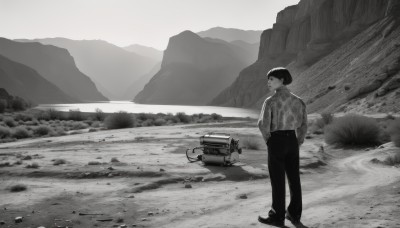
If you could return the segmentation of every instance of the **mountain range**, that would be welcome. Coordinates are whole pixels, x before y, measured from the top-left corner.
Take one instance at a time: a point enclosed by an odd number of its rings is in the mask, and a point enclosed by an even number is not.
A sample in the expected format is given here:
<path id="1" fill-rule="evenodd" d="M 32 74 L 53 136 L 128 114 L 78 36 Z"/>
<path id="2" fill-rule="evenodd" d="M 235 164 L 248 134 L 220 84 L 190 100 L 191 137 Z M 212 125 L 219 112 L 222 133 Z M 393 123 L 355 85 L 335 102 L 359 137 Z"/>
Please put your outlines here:
<path id="1" fill-rule="evenodd" d="M 161 104 L 204 105 L 211 101 L 220 91 L 232 83 L 241 69 L 253 61 L 254 54 L 242 46 L 230 43 L 223 40 L 206 37 L 205 39 L 190 31 L 185 31 L 170 38 L 167 49 L 165 50 L 160 70 L 133 100 L 138 103 Z"/>
<path id="2" fill-rule="evenodd" d="M 93 80 L 99 90 L 107 97 L 112 100 L 127 100 L 132 99 L 132 95 L 135 95 L 143 88 L 144 84 L 137 86 L 139 88 L 129 92 L 126 90 L 133 88 L 131 84 L 137 84 L 136 81 L 149 72 L 160 60 L 160 52 L 155 49 L 146 48 L 142 46 L 131 46 L 130 49 L 134 47 L 147 56 L 141 55 L 101 40 L 73 40 L 62 38 L 49 38 L 45 39 L 25 40 L 17 40 L 21 42 L 38 42 L 45 44 L 67 49 L 74 58 L 77 68 Z M 125 96 L 128 92 L 129 97 Z M 149 50 L 153 51 L 151 54 Z"/>
<path id="3" fill-rule="evenodd" d="M 4 38 L 0 38 L 0 54 L 4 57 L 3 62 L 12 64 L 10 67 L 22 67 L 22 65 L 26 66 L 36 71 L 35 77 L 39 75 L 59 88 L 66 96 L 57 95 L 58 98 L 54 100 L 60 102 L 60 98 L 64 97 L 63 102 L 71 102 L 71 98 L 76 101 L 84 102 L 109 100 L 99 92 L 91 79 L 84 74 L 76 67 L 74 59 L 66 49 L 64 49 L 49 45 L 44 45 L 36 42 L 30 43 L 23 43 L 10 40 Z M 28 87 L 33 86 L 27 81 L 21 81 L 20 84 L 22 90 L 29 91 Z M 8 90 L 8 85 L 12 86 L 12 83 L 5 83 L 0 86 Z M 49 103 L 54 94 L 49 93 Z M 23 67 L 22 71 L 27 71 L 27 68 Z M 11 75 L 9 70 L 7 70 L 7 75 Z M 4 63 L 2 67 L 7 68 Z M 15 63 L 20 63 L 20 65 L 14 64 Z M 5 59 L 11 60 L 8 62 Z M 19 71 L 15 70 L 14 73 Z M 33 102 L 37 102 L 35 99 Z"/>

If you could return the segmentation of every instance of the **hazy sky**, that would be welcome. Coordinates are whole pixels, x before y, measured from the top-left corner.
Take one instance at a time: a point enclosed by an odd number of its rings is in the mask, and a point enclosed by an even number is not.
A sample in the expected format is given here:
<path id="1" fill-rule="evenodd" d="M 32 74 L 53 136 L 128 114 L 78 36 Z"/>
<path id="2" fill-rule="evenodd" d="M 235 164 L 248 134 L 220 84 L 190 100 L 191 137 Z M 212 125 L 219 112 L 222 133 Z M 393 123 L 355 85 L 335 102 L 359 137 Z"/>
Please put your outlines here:
<path id="1" fill-rule="evenodd" d="M 279 11 L 290 5 L 298 4 L 299 0 L 0 0 L 0 36 L 11 39 L 24 38 L 31 39 L 35 38 L 62 37 L 78 40 L 83 39 L 101 39 L 119 46 L 126 46 L 132 44 L 139 44 L 154 47 L 161 50 L 166 48 L 169 38 L 185 30 L 196 32 L 203 31 L 217 26 L 247 30 L 264 30 L 271 27 L 276 20 L 276 16 Z"/>

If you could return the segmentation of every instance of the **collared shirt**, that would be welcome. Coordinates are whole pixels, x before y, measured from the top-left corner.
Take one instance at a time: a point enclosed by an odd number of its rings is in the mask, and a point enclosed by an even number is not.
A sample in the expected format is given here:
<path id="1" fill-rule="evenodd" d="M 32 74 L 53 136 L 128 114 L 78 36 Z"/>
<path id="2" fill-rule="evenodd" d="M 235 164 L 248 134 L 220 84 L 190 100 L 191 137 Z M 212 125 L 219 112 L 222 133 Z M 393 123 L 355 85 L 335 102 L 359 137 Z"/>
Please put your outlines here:
<path id="1" fill-rule="evenodd" d="M 267 142 L 272 132 L 280 130 L 295 130 L 299 144 L 303 144 L 307 129 L 307 119 L 306 106 L 304 102 L 300 98 L 289 91 L 286 86 L 282 86 L 276 90 L 275 94 L 274 94 L 266 99 L 263 105 L 258 122 L 258 126 L 264 138 L 265 142 Z"/>

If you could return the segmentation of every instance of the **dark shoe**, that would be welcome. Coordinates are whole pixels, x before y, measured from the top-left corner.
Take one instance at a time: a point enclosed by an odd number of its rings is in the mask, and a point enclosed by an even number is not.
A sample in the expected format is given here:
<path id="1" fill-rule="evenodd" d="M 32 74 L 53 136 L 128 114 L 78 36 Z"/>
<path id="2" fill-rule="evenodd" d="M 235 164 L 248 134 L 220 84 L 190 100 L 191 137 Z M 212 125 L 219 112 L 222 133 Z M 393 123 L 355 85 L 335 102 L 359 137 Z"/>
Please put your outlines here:
<path id="1" fill-rule="evenodd" d="M 296 219 L 291 216 L 290 213 L 287 212 L 285 217 L 295 226 L 299 225 L 301 224 L 300 219 Z"/>
<path id="2" fill-rule="evenodd" d="M 258 220 L 261 224 L 262 223 L 273 226 L 280 227 L 284 227 L 284 221 L 279 221 L 270 217 L 266 217 L 260 216 L 259 215 Z"/>

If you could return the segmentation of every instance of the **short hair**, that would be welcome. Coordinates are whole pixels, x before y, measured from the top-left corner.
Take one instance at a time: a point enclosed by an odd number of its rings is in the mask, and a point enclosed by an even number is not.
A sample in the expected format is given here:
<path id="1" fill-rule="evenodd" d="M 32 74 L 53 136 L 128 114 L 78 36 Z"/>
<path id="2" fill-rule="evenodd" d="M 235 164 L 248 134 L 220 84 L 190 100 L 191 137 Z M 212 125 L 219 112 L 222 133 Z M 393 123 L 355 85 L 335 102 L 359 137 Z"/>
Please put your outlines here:
<path id="1" fill-rule="evenodd" d="M 272 76 L 279 79 L 283 79 L 283 84 L 285 85 L 289 85 L 292 81 L 292 77 L 290 73 L 286 68 L 282 67 L 278 67 L 270 70 L 267 74 L 267 76 L 268 78 Z"/>

